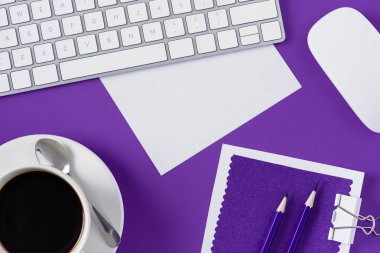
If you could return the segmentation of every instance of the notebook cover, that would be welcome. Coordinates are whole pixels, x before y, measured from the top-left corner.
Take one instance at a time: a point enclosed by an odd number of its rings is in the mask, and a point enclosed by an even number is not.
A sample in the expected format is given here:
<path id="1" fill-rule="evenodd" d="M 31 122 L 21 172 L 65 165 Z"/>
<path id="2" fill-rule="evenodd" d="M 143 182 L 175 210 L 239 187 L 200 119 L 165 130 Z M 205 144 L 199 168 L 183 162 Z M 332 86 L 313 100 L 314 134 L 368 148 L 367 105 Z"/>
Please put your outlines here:
<path id="1" fill-rule="evenodd" d="M 334 200 L 337 193 L 349 195 L 351 180 L 296 169 L 234 155 L 232 158 L 226 192 L 220 213 L 212 248 L 212 252 L 219 253 L 252 253 L 259 252 L 266 235 L 275 211 L 284 195 L 287 191 L 289 198 L 286 212 L 281 223 L 280 228 L 269 252 L 286 252 L 289 245 L 306 200 L 317 182 L 319 186 L 315 204 L 309 220 L 297 249 L 297 252 L 310 253 L 320 252 L 327 253 L 335 253 L 339 251 L 339 243 L 327 240 L 329 229 L 331 225 L 331 217 L 334 207 Z"/>

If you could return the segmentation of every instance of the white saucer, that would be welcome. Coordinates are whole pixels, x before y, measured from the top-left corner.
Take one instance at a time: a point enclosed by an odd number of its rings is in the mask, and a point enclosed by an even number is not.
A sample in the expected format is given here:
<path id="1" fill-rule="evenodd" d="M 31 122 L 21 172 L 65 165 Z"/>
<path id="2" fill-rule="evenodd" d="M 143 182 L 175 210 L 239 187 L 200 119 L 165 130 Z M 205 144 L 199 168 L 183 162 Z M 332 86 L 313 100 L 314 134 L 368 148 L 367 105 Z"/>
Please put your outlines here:
<path id="1" fill-rule="evenodd" d="M 50 138 L 56 140 L 65 145 L 72 155 L 72 173 L 70 173 L 77 182 L 82 188 L 87 197 L 113 226 L 121 233 L 123 228 L 124 220 L 124 211 L 122 199 L 120 191 L 116 181 L 107 167 L 100 158 L 87 148 L 76 142 L 62 137 L 47 135 L 32 135 L 13 140 L 0 146 L 0 159 L 1 163 L 0 172 L 0 176 L 13 168 L 28 166 L 39 165 L 35 156 L 34 149 L 36 141 L 41 138 Z M 91 231 L 88 242 L 85 247 L 85 253 L 112 253 L 116 252 L 116 248 L 111 248 L 105 243 L 97 229 L 96 225 L 92 225 Z"/>

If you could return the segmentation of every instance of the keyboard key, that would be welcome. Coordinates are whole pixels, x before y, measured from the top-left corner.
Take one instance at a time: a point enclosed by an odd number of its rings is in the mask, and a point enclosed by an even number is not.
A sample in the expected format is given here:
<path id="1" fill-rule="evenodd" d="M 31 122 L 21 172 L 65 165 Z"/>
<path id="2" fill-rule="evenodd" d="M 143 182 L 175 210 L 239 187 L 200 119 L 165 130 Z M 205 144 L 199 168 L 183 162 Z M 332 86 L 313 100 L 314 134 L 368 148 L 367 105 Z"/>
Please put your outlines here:
<path id="1" fill-rule="evenodd" d="M 248 45 L 256 44 L 260 42 L 260 38 L 259 34 L 252 34 L 254 35 L 249 35 L 241 37 L 241 43 L 243 46 Z"/>
<path id="2" fill-rule="evenodd" d="M 51 43 L 45 43 L 47 44 L 43 44 L 34 46 L 34 52 L 35 58 L 37 63 L 42 63 L 46 62 L 53 61 L 55 58 L 52 45 Z"/>
<path id="3" fill-rule="evenodd" d="M 235 2 L 235 0 L 216 0 L 218 6 L 222 6 L 232 4 L 236 3 Z"/>
<path id="4" fill-rule="evenodd" d="M 0 8 L 0 27 L 3 27 L 8 25 L 9 24 L 8 19 L 8 18 L 7 14 L 6 9 L 2 8 L 1 10 Z"/>
<path id="5" fill-rule="evenodd" d="M 57 55 L 58 59 L 63 59 L 72 57 L 76 56 L 76 52 L 73 39 L 66 39 L 68 40 L 57 41 L 55 44 Z"/>
<path id="6" fill-rule="evenodd" d="M 187 13 L 192 11 L 191 3 L 190 0 L 173 0 L 171 1 L 172 5 L 173 11 L 174 14 L 178 14 Z"/>
<path id="7" fill-rule="evenodd" d="M 47 40 L 61 37 L 61 32 L 58 20 L 53 20 L 49 21 L 43 22 L 40 24 L 41 29 L 41 33 L 44 40 Z"/>
<path id="8" fill-rule="evenodd" d="M 256 44 L 260 42 L 260 38 L 259 31 L 257 25 L 253 25 L 251 26 L 243 27 L 239 29 L 239 33 L 241 37 L 240 39 L 243 46 L 248 45 Z"/>
<path id="9" fill-rule="evenodd" d="M 0 5 L 3 5 L 16 2 L 16 0 L 0 0 Z"/>
<path id="10" fill-rule="evenodd" d="M 164 42 L 157 44 L 114 52 L 90 57 L 78 59 L 61 63 L 60 64 L 61 73 L 63 80 L 68 80 L 76 78 L 114 71 L 124 69 L 145 65 L 160 62 L 167 61 L 167 56 Z"/>
<path id="11" fill-rule="evenodd" d="M 8 77 L 6 74 L 0 74 L 0 93 L 1 93 L 5 92 L 10 91 L 10 86 L 9 82 Z"/>
<path id="12" fill-rule="evenodd" d="M 70 36 L 68 35 L 73 35 L 83 33 L 83 29 L 80 16 L 70 16 L 72 17 L 63 18 L 62 21 L 63 31 L 65 35 Z"/>
<path id="13" fill-rule="evenodd" d="M 9 54 L 8 52 L 0 52 L 0 71 L 11 69 L 11 63 L 10 59 Z"/>
<path id="14" fill-rule="evenodd" d="M 95 8 L 95 1 L 93 0 L 74 0 L 75 2 L 76 7 L 77 11 L 81 11 L 90 10 Z"/>
<path id="15" fill-rule="evenodd" d="M 28 47 L 24 48 L 18 49 L 12 51 L 12 55 L 13 61 L 15 67 L 22 67 L 32 65 L 33 62 L 31 53 L 31 49 Z"/>
<path id="16" fill-rule="evenodd" d="M 89 35 L 85 36 L 79 37 L 77 39 L 79 54 L 83 55 L 93 53 L 98 51 L 98 47 L 96 41 L 95 35 Z"/>
<path id="17" fill-rule="evenodd" d="M 201 10 L 208 9 L 214 7 L 214 5 L 213 0 L 194 0 L 195 9 L 197 10 Z"/>
<path id="18" fill-rule="evenodd" d="M 56 65 L 52 64 L 51 65 L 43 66 L 35 68 L 32 71 L 32 73 L 34 80 L 35 85 L 42 85 L 56 82 L 60 79 L 58 79 L 58 75 Z"/>
<path id="19" fill-rule="evenodd" d="M 138 4 L 128 5 L 127 8 L 128 13 L 130 22 L 133 23 L 144 21 L 148 19 L 148 16 L 146 7 L 145 3 L 140 3 Z"/>
<path id="20" fill-rule="evenodd" d="M 11 18 L 12 24 L 17 24 L 26 22 L 30 21 L 28 6 L 27 4 L 20 4 L 22 5 L 13 6 L 9 7 L 10 16 Z"/>
<path id="21" fill-rule="evenodd" d="M 115 0 L 98 0 L 98 3 L 99 7 L 102 7 L 114 5 L 118 2 Z"/>
<path id="22" fill-rule="evenodd" d="M 63 15 L 71 13 L 73 13 L 73 8 L 71 0 L 52 0 L 54 9 L 55 15 L 60 16 L 58 15 Z"/>
<path id="23" fill-rule="evenodd" d="M 106 16 L 108 27 L 114 27 L 122 25 L 123 25 L 127 24 L 125 11 L 123 7 L 117 7 L 119 8 L 115 8 L 106 10 Z"/>
<path id="24" fill-rule="evenodd" d="M 12 71 L 11 76 L 13 86 L 13 88 L 17 90 L 27 88 L 32 86 L 32 84 L 29 72 L 28 70 L 23 70 L 19 71 L 13 72 Z"/>
<path id="25" fill-rule="evenodd" d="M 250 35 L 257 34 L 259 33 L 257 25 L 253 25 L 251 26 L 243 27 L 239 29 L 239 32 L 240 36 L 246 36 Z"/>
<path id="26" fill-rule="evenodd" d="M 102 12 L 98 11 L 99 12 L 95 12 L 84 14 L 84 16 L 85 26 L 87 31 L 93 31 L 103 29 L 105 28 Z"/>
<path id="27" fill-rule="evenodd" d="M 144 24 L 142 27 L 145 41 L 148 42 L 159 40 L 163 39 L 163 35 L 162 31 L 161 24 L 160 22 L 153 22 L 155 23 Z"/>
<path id="28" fill-rule="evenodd" d="M 219 44 L 219 48 L 223 50 L 223 49 L 227 49 L 237 47 L 238 45 L 237 37 L 236 35 L 236 31 L 234 30 L 229 30 L 225 31 L 219 32 L 217 34 Z"/>
<path id="29" fill-rule="evenodd" d="M 0 30 L 0 49 L 8 48 L 10 47 L 17 46 L 18 44 L 16 32 L 14 28 L 10 28 L 12 29 Z"/>
<path id="30" fill-rule="evenodd" d="M 166 17 L 170 15 L 170 12 L 168 2 L 167 0 L 154 0 L 149 2 L 150 9 L 151 15 L 153 19 L 157 18 Z"/>
<path id="31" fill-rule="evenodd" d="M 197 50 L 199 54 L 203 54 L 205 53 L 212 52 L 216 51 L 216 45 L 215 41 L 214 36 L 213 34 L 208 34 L 204 35 L 201 35 L 196 37 L 196 40 Z"/>
<path id="32" fill-rule="evenodd" d="M 208 17 L 211 30 L 212 29 L 217 29 L 221 28 L 226 27 L 228 26 L 228 22 L 226 10 L 224 9 L 220 9 L 222 10 L 219 10 L 208 12 Z"/>
<path id="33" fill-rule="evenodd" d="M 134 27 L 130 27 L 121 29 L 121 34 L 123 46 L 129 46 L 139 44 L 142 42 L 141 39 L 139 28 L 136 26 L 132 26 Z"/>
<path id="34" fill-rule="evenodd" d="M 118 36 L 116 31 L 106 31 L 108 32 L 100 33 L 99 36 L 100 46 L 102 51 L 118 48 L 120 47 L 119 42 Z"/>
<path id="35" fill-rule="evenodd" d="M 188 31 L 190 33 L 195 33 L 205 31 L 207 30 L 206 23 L 205 19 L 204 14 L 197 14 L 189 16 L 188 17 L 187 15 L 186 20 Z"/>
<path id="36" fill-rule="evenodd" d="M 264 42 L 265 41 L 269 41 L 281 39 L 282 37 L 281 29 L 280 24 L 278 21 L 273 21 L 275 22 L 272 22 L 261 24 L 261 28 Z"/>
<path id="37" fill-rule="evenodd" d="M 36 24 L 30 24 L 32 25 L 23 26 L 19 27 L 19 32 L 20 40 L 22 44 L 27 44 L 31 43 L 38 42 L 40 39 L 37 26 Z"/>
<path id="38" fill-rule="evenodd" d="M 238 25 L 253 22 L 259 21 L 267 19 L 276 18 L 278 15 L 275 0 L 267 0 L 269 1 L 264 1 L 256 3 L 249 4 L 236 7 L 232 7 L 230 10 L 231 20 L 233 25 Z"/>
<path id="39" fill-rule="evenodd" d="M 184 35 L 185 33 L 184 25 L 183 22 L 182 18 L 177 18 L 173 19 L 165 20 L 164 23 L 167 37 L 170 38 Z"/>
<path id="40" fill-rule="evenodd" d="M 37 20 L 38 20 L 51 17 L 52 16 L 50 4 L 49 0 L 42 0 L 40 1 L 32 2 L 31 4 L 32 14 L 34 19 Z"/>
<path id="41" fill-rule="evenodd" d="M 174 59 L 186 57 L 194 55 L 194 48 L 193 43 L 191 38 L 184 38 L 186 39 L 182 39 L 168 42 L 168 46 L 171 58 Z"/>

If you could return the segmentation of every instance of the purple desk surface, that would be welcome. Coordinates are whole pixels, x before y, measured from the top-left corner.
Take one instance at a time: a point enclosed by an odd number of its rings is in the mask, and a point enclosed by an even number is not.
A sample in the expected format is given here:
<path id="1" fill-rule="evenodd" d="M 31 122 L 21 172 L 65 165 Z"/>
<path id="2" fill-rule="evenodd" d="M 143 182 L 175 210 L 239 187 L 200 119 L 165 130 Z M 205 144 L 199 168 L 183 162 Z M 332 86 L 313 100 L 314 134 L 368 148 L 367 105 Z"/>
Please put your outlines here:
<path id="1" fill-rule="evenodd" d="M 280 52 L 302 85 L 302 89 L 190 159 L 166 175 L 161 177 L 99 80 L 87 81 L 71 85 L 8 97 L 0 98 L 0 144 L 23 135 L 42 133 L 56 134 L 77 140 L 92 149 L 108 164 L 117 179 L 123 195 L 125 207 L 125 228 L 123 234 L 123 240 L 118 252 L 127 253 L 194 253 L 200 251 L 205 224 L 220 151 L 222 142 L 349 168 L 361 170 L 367 173 L 363 193 L 364 199 L 362 213 L 380 214 L 380 135 L 370 131 L 360 122 L 315 61 L 308 49 L 306 39 L 309 29 L 323 15 L 339 7 L 348 6 L 354 7 L 366 15 L 376 28 L 380 29 L 380 0 L 281 0 L 287 36 L 286 42 L 277 46 Z M 372 237 L 366 237 L 358 232 L 352 252 L 378 252 L 380 240 Z"/>

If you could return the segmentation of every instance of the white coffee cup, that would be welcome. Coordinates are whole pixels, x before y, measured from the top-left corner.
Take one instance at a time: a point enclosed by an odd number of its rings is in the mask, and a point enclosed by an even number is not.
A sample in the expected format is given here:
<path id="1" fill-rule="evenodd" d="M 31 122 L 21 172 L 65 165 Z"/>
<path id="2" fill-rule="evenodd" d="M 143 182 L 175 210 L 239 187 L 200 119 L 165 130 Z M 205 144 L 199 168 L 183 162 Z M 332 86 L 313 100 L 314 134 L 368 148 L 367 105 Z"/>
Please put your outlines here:
<path id="1" fill-rule="evenodd" d="M 4 185 L 8 182 L 14 178 L 22 174 L 29 172 L 44 172 L 52 174 L 60 178 L 70 185 L 77 195 L 81 203 L 83 210 L 83 217 L 82 230 L 78 239 L 76 243 L 69 252 L 72 253 L 79 253 L 83 252 L 84 248 L 89 236 L 91 228 L 91 216 L 89 203 L 84 193 L 78 184 L 71 177 L 67 175 L 55 168 L 46 166 L 38 165 L 37 166 L 33 165 L 34 166 L 12 169 L 7 173 L 3 175 L 0 175 L 0 192 Z M 0 252 L 9 252 L 3 247 L 0 241 Z"/>

